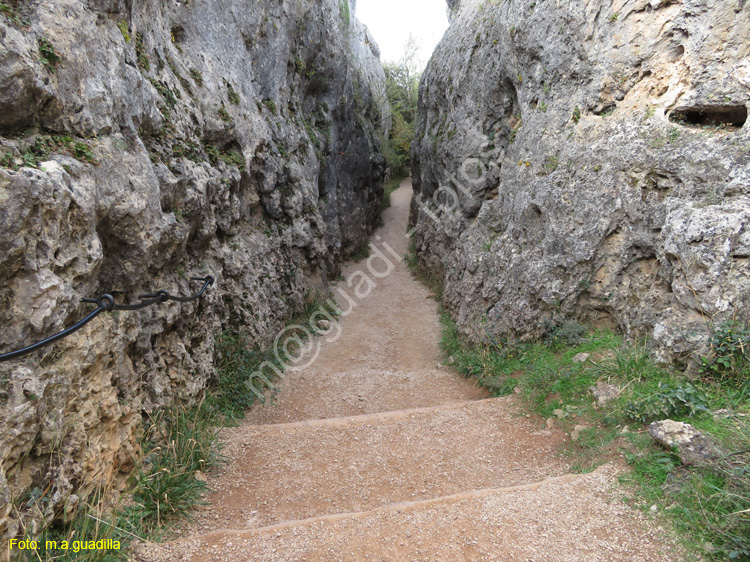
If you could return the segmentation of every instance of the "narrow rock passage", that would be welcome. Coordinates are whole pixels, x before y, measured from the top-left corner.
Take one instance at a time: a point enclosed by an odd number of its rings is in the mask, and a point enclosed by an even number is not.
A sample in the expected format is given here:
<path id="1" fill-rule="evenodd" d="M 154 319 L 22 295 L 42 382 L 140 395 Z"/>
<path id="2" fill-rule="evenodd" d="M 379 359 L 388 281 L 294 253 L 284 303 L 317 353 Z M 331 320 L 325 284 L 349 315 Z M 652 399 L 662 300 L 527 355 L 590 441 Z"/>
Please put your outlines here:
<path id="1" fill-rule="evenodd" d="M 319 355 L 313 364 L 304 370 L 288 370 L 275 406 L 253 408 L 245 420 L 247 425 L 269 424 L 355 415 L 431 406 L 487 397 L 486 393 L 468 381 L 443 368 L 437 368 L 442 356 L 439 348 L 440 328 L 436 303 L 426 288 L 413 279 L 405 263 L 396 259 L 405 256 L 408 248 L 407 225 L 411 195 L 410 180 L 406 180 L 392 195 L 392 206 L 383 212 L 383 226 L 376 231 L 372 243 L 385 258 L 374 257 L 346 266 L 342 273 L 343 280 L 334 289 L 337 305 L 343 312 L 351 309 L 351 313 L 341 319 L 341 335 L 334 343 L 322 343 Z M 357 298 L 355 291 L 362 278 L 356 272 L 363 272 L 375 285 L 364 298 Z M 368 262 L 378 276 L 392 268 L 390 274 L 377 278 L 368 267 Z M 346 282 L 354 276 L 351 285 Z"/>
<path id="2" fill-rule="evenodd" d="M 308 367 L 286 373 L 275 404 L 253 407 L 242 426 L 221 430 L 230 464 L 212 484 L 209 504 L 182 533 L 186 538 L 162 545 L 140 545 L 137 559 L 146 562 L 173 560 L 210 561 L 452 561 L 456 560 L 539 561 L 677 561 L 658 530 L 615 499 L 611 483 L 618 470 L 607 465 L 588 475 L 573 475 L 557 451 L 565 435 L 542 428 L 541 420 L 524 416 L 514 397 L 490 398 L 470 382 L 440 366 L 439 327 L 436 305 L 425 288 L 412 279 L 404 263 L 396 261 L 385 244 L 400 257 L 407 251 L 406 225 L 411 189 L 407 180 L 392 196 L 393 206 L 385 212 L 383 225 L 372 242 L 393 260 L 391 273 L 375 280 L 378 285 L 341 320 L 341 336 L 334 342 L 323 342 L 316 360 Z M 359 270 L 369 274 L 366 261 L 351 265 L 343 272 L 346 281 Z M 378 273 L 390 269 L 374 258 L 370 263 Z M 353 296 L 354 292 L 345 280 L 338 285 Z M 345 297 L 339 294 L 339 304 L 345 311 Z"/>

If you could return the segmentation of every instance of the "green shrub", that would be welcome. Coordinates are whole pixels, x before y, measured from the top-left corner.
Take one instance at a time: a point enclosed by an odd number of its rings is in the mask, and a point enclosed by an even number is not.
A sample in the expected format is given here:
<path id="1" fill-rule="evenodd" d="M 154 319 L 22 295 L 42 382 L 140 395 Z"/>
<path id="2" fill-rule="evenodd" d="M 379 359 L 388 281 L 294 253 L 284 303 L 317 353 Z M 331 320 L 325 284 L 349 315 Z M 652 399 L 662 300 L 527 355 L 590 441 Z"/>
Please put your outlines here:
<path id="1" fill-rule="evenodd" d="M 551 346 L 574 345 L 580 342 L 588 330 L 588 327 L 575 321 L 565 321 L 557 323 L 548 321 L 543 324 L 542 331 L 542 338 L 545 343 Z"/>
<path id="2" fill-rule="evenodd" d="M 657 391 L 646 396 L 636 398 L 625 405 L 624 413 L 629 419 L 646 423 L 659 419 L 670 418 L 679 418 L 689 416 L 694 416 L 702 412 L 709 412 L 708 403 L 708 398 L 705 393 L 688 382 L 679 382 L 667 383 L 659 382 Z"/>
<path id="3" fill-rule="evenodd" d="M 713 328 L 710 340 L 710 349 L 708 355 L 701 358 L 701 366 L 700 370 L 703 375 L 721 380 L 728 380 L 734 382 L 746 382 L 750 376 L 750 327 L 736 322 L 725 322 Z"/>
<path id="4" fill-rule="evenodd" d="M 12 169 L 17 169 L 21 166 L 36 168 L 52 154 L 64 154 L 72 156 L 80 161 L 95 164 L 97 163 L 90 145 L 83 141 L 74 141 L 72 137 L 65 135 L 36 135 L 33 139 L 33 143 L 26 141 L 19 149 L 20 166 L 11 152 L 0 155 L 0 167 Z"/>
<path id="5" fill-rule="evenodd" d="M 149 78 L 149 81 L 163 98 L 165 103 L 168 108 L 174 108 L 177 103 L 177 97 L 174 91 L 167 86 L 166 83 L 157 80 L 153 78 Z"/>
<path id="6" fill-rule="evenodd" d="M 209 145 L 205 147 L 208 157 L 209 162 L 214 166 L 216 166 L 220 160 L 231 166 L 236 166 L 240 171 L 244 171 L 246 167 L 246 162 L 242 153 L 238 150 L 233 148 L 231 149 L 219 151 L 215 146 Z"/>
<path id="7" fill-rule="evenodd" d="M 420 75 L 416 61 L 416 51 L 412 43 L 406 43 L 404 56 L 400 62 L 396 63 L 389 62 L 384 65 L 386 80 L 386 95 L 391 111 L 391 126 L 388 137 L 381 142 L 383 152 L 392 177 L 404 177 L 408 175 L 411 162 L 411 145 L 414 138 L 418 114 L 418 91 Z"/>
<path id="8" fill-rule="evenodd" d="M 12 152 L 5 152 L 0 155 L 0 168 L 13 169 L 15 164 L 14 163 L 14 158 Z"/>

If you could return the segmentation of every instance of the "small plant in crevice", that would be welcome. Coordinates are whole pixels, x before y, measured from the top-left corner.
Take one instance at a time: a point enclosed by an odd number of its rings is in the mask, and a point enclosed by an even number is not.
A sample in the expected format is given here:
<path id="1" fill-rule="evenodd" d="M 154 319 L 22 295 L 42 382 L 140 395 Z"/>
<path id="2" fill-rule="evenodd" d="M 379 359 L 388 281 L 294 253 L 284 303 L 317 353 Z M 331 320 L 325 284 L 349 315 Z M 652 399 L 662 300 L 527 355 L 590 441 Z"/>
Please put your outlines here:
<path id="1" fill-rule="evenodd" d="M 61 60 L 55 49 L 54 45 L 46 38 L 40 38 L 38 41 L 38 47 L 40 56 L 40 60 L 45 67 L 51 72 L 54 73 L 57 65 Z"/>
<path id="2" fill-rule="evenodd" d="M 173 108 L 177 105 L 178 97 L 175 92 L 163 81 L 159 81 L 154 78 L 149 77 L 148 80 L 157 91 L 163 98 L 165 103 L 168 108 Z"/>
<path id="3" fill-rule="evenodd" d="M 544 163 L 544 170 L 546 174 L 551 174 L 556 170 L 559 165 L 559 158 L 555 155 L 550 155 L 545 158 Z"/>
<path id="4" fill-rule="evenodd" d="M 305 75 L 307 67 L 306 62 L 298 56 L 294 56 L 294 65 L 295 71 L 298 75 L 303 76 Z"/>
<path id="5" fill-rule="evenodd" d="M 220 160 L 228 165 L 237 167 L 241 171 L 245 171 L 246 167 L 246 163 L 244 155 L 236 148 L 225 149 L 221 151 L 214 146 L 210 145 L 205 147 L 208 155 L 208 159 L 212 166 L 216 166 Z"/>
<path id="6" fill-rule="evenodd" d="M 302 123 L 309 138 L 317 150 L 321 147 L 320 139 L 318 138 L 317 131 L 313 124 L 312 118 L 308 119 L 304 117 L 302 119 Z"/>
<path id="7" fill-rule="evenodd" d="M 144 71 L 148 72 L 151 68 L 150 61 L 145 48 L 143 36 L 139 31 L 135 35 L 135 46 L 137 62 L 138 67 Z"/>
<path id="8" fill-rule="evenodd" d="M 656 133 L 653 139 L 651 140 L 650 145 L 653 148 L 658 148 L 656 149 L 663 148 L 666 144 L 666 138 L 660 133 Z"/>
<path id="9" fill-rule="evenodd" d="M 96 159 L 90 146 L 83 142 L 74 142 L 73 145 L 73 154 L 75 158 L 79 160 L 84 161 L 91 163 L 97 163 Z"/>
<path id="10" fill-rule="evenodd" d="M 515 140 L 518 132 L 523 125 L 523 120 L 521 114 L 515 114 L 509 118 L 508 123 L 511 133 L 510 132 L 509 143 L 512 144 Z"/>
<path id="11" fill-rule="evenodd" d="M 30 20 L 19 15 L 18 10 L 18 0 L 7 0 L 0 3 L 0 13 L 7 18 L 13 24 L 20 28 L 28 28 L 31 24 Z"/>
<path id="12" fill-rule="evenodd" d="M 195 83 L 198 87 L 202 87 L 204 83 L 202 75 L 198 70 L 194 68 L 190 68 L 189 71 L 191 77 Z"/>
<path id="13" fill-rule="evenodd" d="M 0 158 L 0 167 L 16 170 L 22 166 L 34 168 L 38 168 L 45 159 L 54 154 L 63 154 L 71 156 L 82 162 L 94 164 L 98 163 L 91 147 L 87 142 L 74 140 L 70 135 L 38 135 L 33 138 L 33 142 L 28 142 L 18 147 L 19 156 L 15 158 L 12 152 L 4 153 Z"/>
<path id="14" fill-rule="evenodd" d="M 235 149 L 229 149 L 221 152 L 219 157 L 228 165 L 237 167 L 241 171 L 245 171 L 246 165 L 245 157 L 239 150 Z"/>
<path id="15" fill-rule="evenodd" d="M 122 19 L 117 21 L 117 26 L 121 33 L 126 43 L 128 43 L 132 40 L 129 31 L 129 25 L 126 19 Z"/>
<path id="16" fill-rule="evenodd" d="M 232 123 L 232 118 L 226 109 L 226 107 L 222 105 L 222 106 L 217 109 L 217 113 L 220 119 L 224 122 L 228 124 Z"/>
<path id="17" fill-rule="evenodd" d="M 270 110 L 273 115 L 277 115 L 278 111 L 278 109 L 277 105 L 273 100 L 269 99 L 265 99 L 262 101 L 262 105 L 263 105 Z"/>
<path id="18" fill-rule="evenodd" d="M 15 165 L 15 159 L 12 152 L 4 152 L 0 154 L 0 168 L 10 169 L 14 169 Z"/>
<path id="19" fill-rule="evenodd" d="M 233 88 L 231 84 L 227 83 L 227 93 L 229 102 L 234 105 L 239 105 L 240 101 L 240 97 L 238 92 Z"/>

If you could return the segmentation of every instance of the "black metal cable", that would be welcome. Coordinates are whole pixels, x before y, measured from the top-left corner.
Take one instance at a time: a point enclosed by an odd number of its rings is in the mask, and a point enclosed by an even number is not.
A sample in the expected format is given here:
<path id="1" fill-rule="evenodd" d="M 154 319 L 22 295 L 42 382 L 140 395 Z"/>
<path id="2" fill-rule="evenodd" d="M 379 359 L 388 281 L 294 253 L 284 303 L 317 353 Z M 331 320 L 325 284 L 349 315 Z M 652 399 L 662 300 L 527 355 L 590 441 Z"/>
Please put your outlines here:
<path id="1" fill-rule="evenodd" d="M 95 299 L 85 298 L 82 302 L 96 304 L 97 308 L 77 323 L 59 333 L 24 348 L 0 355 L 0 362 L 6 361 L 22 357 L 72 334 L 87 324 L 103 312 L 116 310 L 131 311 L 139 310 L 149 306 L 171 300 L 181 302 L 191 302 L 200 298 L 215 281 L 211 275 L 206 277 L 191 277 L 192 281 L 201 281 L 205 283 L 198 293 L 189 297 L 179 297 L 170 295 L 167 291 L 163 290 L 153 294 L 142 295 L 138 296 L 143 302 L 131 305 L 117 304 L 113 296 L 109 294 L 103 294 Z"/>

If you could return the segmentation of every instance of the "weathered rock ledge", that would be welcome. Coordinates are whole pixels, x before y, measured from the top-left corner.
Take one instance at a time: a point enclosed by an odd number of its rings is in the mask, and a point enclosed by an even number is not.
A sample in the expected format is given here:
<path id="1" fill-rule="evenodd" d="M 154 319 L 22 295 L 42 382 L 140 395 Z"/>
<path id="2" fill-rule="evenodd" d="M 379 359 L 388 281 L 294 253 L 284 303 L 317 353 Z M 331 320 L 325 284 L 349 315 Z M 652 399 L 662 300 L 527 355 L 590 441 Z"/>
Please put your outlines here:
<path id="1" fill-rule="evenodd" d="M 445 280 L 444 305 L 454 314 L 461 329 L 475 338 L 536 338 L 551 326 L 573 320 L 597 327 L 614 327 L 631 337 L 650 336 L 658 358 L 683 364 L 704 343 L 709 323 L 750 316 L 750 124 L 746 123 L 750 96 L 750 4 L 737 2 L 634 0 L 605 5 L 595 2 L 465 0 L 450 3 L 453 22 L 426 69 L 420 89 L 420 118 L 413 153 L 413 174 L 416 192 L 412 214 L 419 260 Z"/>
<path id="2" fill-rule="evenodd" d="M 130 472 L 137 454 L 137 435 L 143 412 L 198 398 L 213 374 L 214 337 L 232 322 L 246 330 L 253 341 L 268 343 L 293 312 L 301 308 L 307 288 L 338 274 L 338 262 L 361 247 L 379 219 L 384 165 L 379 146 L 385 125 L 384 77 L 374 43 L 346 0 L 233 2 L 202 0 L 151 2 L 111 0 L 63 0 L 39 3 L 10 0 L 0 17 L 0 322 L 3 326 L 0 353 L 30 344 L 71 324 L 92 308 L 81 300 L 109 291 L 122 303 L 157 288 L 184 295 L 196 291 L 188 277 L 212 273 L 218 282 L 198 304 L 171 303 L 139 312 L 104 314 L 73 336 L 26 359 L 0 364 L 0 537 L 16 536 L 20 525 L 10 502 L 45 494 L 27 523 L 34 525 L 74 508 L 82 493 Z"/>

